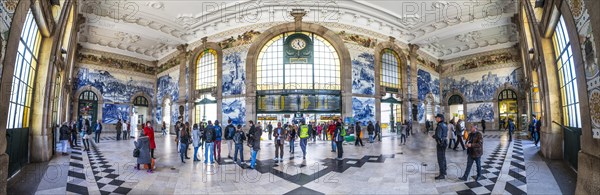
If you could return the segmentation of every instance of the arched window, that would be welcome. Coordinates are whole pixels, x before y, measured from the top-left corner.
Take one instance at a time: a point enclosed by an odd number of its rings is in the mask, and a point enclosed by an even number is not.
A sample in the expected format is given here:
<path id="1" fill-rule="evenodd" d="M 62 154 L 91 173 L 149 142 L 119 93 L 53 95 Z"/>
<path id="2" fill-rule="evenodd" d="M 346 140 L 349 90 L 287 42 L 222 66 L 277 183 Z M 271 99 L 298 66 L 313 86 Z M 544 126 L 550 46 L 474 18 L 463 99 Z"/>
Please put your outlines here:
<path id="1" fill-rule="evenodd" d="M 580 106 L 579 105 L 578 88 L 576 78 L 577 76 L 575 68 L 575 64 L 572 56 L 573 53 L 564 18 L 561 16 L 559 21 L 556 26 L 553 36 L 553 42 L 556 61 L 556 66 L 559 77 L 559 83 L 562 101 L 561 104 L 563 111 L 563 125 L 573 127 L 581 128 Z"/>
<path id="2" fill-rule="evenodd" d="M 381 61 L 381 67 L 380 80 L 381 78 L 380 84 L 386 88 L 386 91 L 397 92 L 401 87 L 401 72 L 398 54 L 394 51 L 390 49 L 384 49 L 382 54 Z"/>
<path id="3" fill-rule="evenodd" d="M 136 106 L 146 106 L 146 108 L 149 104 L 148 105 L 148 100 L 143 96 L 139 96 L 135 98 L 133 104 Z"/>
<path id="4" fill-rule="evenodd" d="M 98 97 L 97 96 L 94 92 L 90 91 L 85 91 L 80 94 L 79 99 L 80 101 L 84 100 L 85 102 L 85 100 L 90 101 L 98 101 Z"/>
<path id="5" fill-rule="evenodd" d="M 211 49 L 207 49 L 201 53 L 198 58 L 196 64 L 196 90 L 210 89 L 217 86 L 217 78 L 216 80 L 217 72 L 216 74 L 217 66 L 217 54 L 215 50 Z"/>
<path id="6" fill-rule="evenodd" d="M 335 49 L 328 41 L 321 37 L 312 33 L 304 32 L 289 32 L 276 36 L 266 43 L 260 51 L 257 63 L 257 90 L 303 90 L 307 89 L 312 90 L 340 90 L 340 62 L 339 57 Z M 295 51 L 289 48 L 295 48 L 307 55 L 313 54 L 311 59 L 294 59 L 290 58 L 289 62 L 283 62 L 288 54 Z M 294 42 L 298 34 L 306 35 L 308 41 L 312 42 L 312 49 L 304 49 L 305 45 L 305 41 Z M 293 45 L 287 46 L 286 43 L 291 43 L 293 42 L 299 45 Z M 291 62 L 293 60 L 297 61 Z"/>
<path id="7" fill-rule="evenodd" d="M 463 100 L 461 96 L 457 95 L 454 95 L 450 97 L 448 101 L 448 105 L 463 105 Z"/>
<path id="8" fill-rule="evenodd" d="M 31 10 L 29 10 L 25 20 L 20 38 L 17 54 L 14 67 L 14 71 L 12 81 L 12 85 L 10 97 L 8 118 L 7 123 L 7 129 L 28 128 L 29 126 L 31 111 L 31 105 L 33 97 L 33 87 L 38 61 L 38 55 L 42 38 L 37 24 L 35 21 Z"/>
<path id="9" fill-rule="evenodd" d="M 516 100 L 517 98 L 517 97 L 516 93 L 512 90 L 506 89 L 508 90 L 504 90 L 499 94 L 498 99 L 499 101 L 506 100 Z"/>

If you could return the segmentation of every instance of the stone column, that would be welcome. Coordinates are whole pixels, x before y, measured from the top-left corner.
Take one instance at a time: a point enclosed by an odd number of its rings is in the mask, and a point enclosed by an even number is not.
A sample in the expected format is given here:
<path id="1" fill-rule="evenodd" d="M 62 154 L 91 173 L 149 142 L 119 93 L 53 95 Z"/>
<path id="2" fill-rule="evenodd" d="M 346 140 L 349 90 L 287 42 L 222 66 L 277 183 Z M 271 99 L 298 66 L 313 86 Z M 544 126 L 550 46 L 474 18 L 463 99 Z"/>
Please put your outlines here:
<path id="1" fill-rule="evenodd" d="M 545 90 L 543 91 L 546 101 L 543 102 L 546 108 L 542 121 L 543 126 L 540 133 L 541 149 L 542 155 L 550 159 L 560 159 L 563 157 L 562 150 L 562 144 L 555 144 L 558 143 L 562 143 L 563 139 L 561 127 L 552 123 L 552 120 L 562 120 L 562 113 L 560 108 L 561 100 L 559 88 L 559 84 L 557 79 L 548 79 L 551 78 L 557 78 L 554 76 L 559 74 L 554 66 L 540 66 L 542 72 L 544 72 L 546 76 L 541 78 L 540 83 L 541 85 L 545 85 Z M 554 65 L 552 40 L 545 38 L 541 38 L 542 51 L 545 58 L 544 64 L 549 65 Z"/>
<path id="2" fill-rule="evenodd" d="M 178 46 L 177 45 L 177 50 L 181 53 L 176 57 L 180 58 L 179 71 L 179 78 L 178 82 L 179 88 L 178 90 L 179 94 L 179 98 L 176 103 L 177 103 L 177 106 L 176 111 L 178 112 L 178 116 L 181 116 L 183 119 L 183 123 L 188 122 L 190 122 L 185 120 L 185 111 L 184 109 L 183 115 L 180 115 L 181 113 L 179 109 L 181 105 L 185 109 L 187 103 L 189 102 L 187 101 L 186 101 L 185 97 L 189 88 L 189 87 L 186 83 L 186 68 L 188 63 L 188 59 L 189 53 L 187 48 L 188 46 L 187 44 L 183 44 Z"/>
<path id="3" fill-rule="evenodd" d="M 414 105 L 418 106 L 419 102 L 418 97 L 417 73 L 418 68 L 417 67 L 417 59 L 418 55 L 417 52 L 419 49 L 419 45 L 409 44 L 408 60 L 410 61 L 410 76 L 409 80 L 411 92 L 410 96 L 408 97 L 410 102 L 409 109 L 412 109 L 412 105 Z M 419 123 L 417 118 L 417 120 L 412 122 L 413 126 L 413 130 L 416 132 L 420 131 L 420 127 Z M 419 114 L 417 113 L 412 113 L 417 115 Z M 410 117 L 412 120 L 412 114 Z"/>

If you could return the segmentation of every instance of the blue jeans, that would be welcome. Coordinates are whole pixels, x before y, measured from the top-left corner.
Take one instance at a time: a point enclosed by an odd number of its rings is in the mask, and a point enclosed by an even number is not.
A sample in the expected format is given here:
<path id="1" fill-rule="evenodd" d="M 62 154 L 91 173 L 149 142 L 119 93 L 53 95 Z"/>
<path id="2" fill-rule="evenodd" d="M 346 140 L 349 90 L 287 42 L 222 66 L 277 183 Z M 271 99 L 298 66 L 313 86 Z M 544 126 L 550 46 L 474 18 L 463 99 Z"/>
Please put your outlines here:
<path id="1" fill-rule="evenodd" d="M 253 168 L 254 168 L 256 163 L 256 159 L 258 151 L 257 151 L 253 149 L 251 149 L 251 162 L 250 167 Z"/>
<path id="2" fill-rule="evenodd" d="M 290 152 L 293 153 L 295 148 L 294 142 L 296 141 L 292 139 L 291 138 L 289 142 L 290 144 Z"/>
<path id="3" fill-rule="evenodd" d="M 234 161 L 235 162 L 237 161 L 238 153 L 239 151 L 240 157 L 240 162 L 243 162 L 244 161 L 243 154 L 243 144 L 239 143 L 241 144 L 235 144 Z"/>
<path id="4" fill-rule="evenodd" d="M 373 134 L 369 134 L 369 142 L 372 143 L 374 142 L 374 135 Z"/>
<path id="5" fill-rule="evenodd" d="M 199 161 L 198 156 L 197 158 L 197 154 L 199 146 L 195 146 L 197 147 L 194 147 L 194 159 L 193 157 L 194 161 Z"/>
<path id="6" fill-rule="evenodd" d="M 303 138 L 301 139 L 300 140 L 300 146 L 303 153 L 303 157 L 305 158 L 306 154 L 306 149 L 308 138 Z"/>
<path id="7" fill-rule="evenodd" d="M 214 163 L 214 147 L 214 143 L 210 142 L 212 143 L 205 143 L 204 151 L 204 155 L 205 159 L 204 158 L 204 163 L 207 163 L 208 158 L 210 157 L 210 162 L 213 163 Z"/>
<path id="8" fill-rule="evenodd" d="M 337 142 L 333 141 L 333 138 L 331 142 L 332 150 L 333 151 L 335 152 L 336 150 L 336 143 Z"/>
<path id="9" fill-rule="evenodd" d="M 469 156 L 467 160 L 467 166 L 464 174 L 463 177 L 466 178 L 469 176 L 469 173 L 472 167 L 473 163 L 473 161 L 475 161 L 477 168 L 476 166 L 477 172 L 477 178 L 480 178 L 481 176 L 481 163 L 480 161 L 481 157 L 475 158 L 473 158 Z"/>
<path id="10" fill-rule="evenodd" d="M 180 157 L 182 162 L 183 162 L 187 152 L 187 144 L 183 143 L 180 143 Z"/>

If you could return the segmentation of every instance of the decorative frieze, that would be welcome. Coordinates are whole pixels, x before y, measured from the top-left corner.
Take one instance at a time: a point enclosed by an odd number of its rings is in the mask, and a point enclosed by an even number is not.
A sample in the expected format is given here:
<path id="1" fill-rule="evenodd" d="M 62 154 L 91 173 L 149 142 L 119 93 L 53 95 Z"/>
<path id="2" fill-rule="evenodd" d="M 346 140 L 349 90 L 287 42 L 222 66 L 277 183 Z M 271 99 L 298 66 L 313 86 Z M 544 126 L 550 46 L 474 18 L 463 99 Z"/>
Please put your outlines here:
<path id="1" fill-rule="evenodd" d="M 120 59 L 117 59 L 100 55 L 87 54 L 83 54 L 79 53 L 77 56 L 77 62 L 81 64 L 85 63 L 97 65 L 105 67 L 123 70 L 141 73 L 149 75 L 153 75 L 157 72 L 155 67 L 150 67 L 144 64 L 129 61 Z"/>

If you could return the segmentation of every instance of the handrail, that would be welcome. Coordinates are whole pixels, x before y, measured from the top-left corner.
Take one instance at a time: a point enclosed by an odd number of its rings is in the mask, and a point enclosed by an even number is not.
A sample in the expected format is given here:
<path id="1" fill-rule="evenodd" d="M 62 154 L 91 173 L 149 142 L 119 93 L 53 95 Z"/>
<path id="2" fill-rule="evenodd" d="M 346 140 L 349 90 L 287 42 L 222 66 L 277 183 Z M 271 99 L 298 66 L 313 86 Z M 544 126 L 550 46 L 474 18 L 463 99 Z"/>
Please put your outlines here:
<path id="1" fill-rule="evenodd" d="M 551 121 L 554 123 L 562 127 L 563 128 L 567 129 L 571 131 L 577 132 L 577 130 L 572 129 L 559 123 L 555 121 Z"/>

